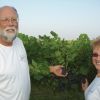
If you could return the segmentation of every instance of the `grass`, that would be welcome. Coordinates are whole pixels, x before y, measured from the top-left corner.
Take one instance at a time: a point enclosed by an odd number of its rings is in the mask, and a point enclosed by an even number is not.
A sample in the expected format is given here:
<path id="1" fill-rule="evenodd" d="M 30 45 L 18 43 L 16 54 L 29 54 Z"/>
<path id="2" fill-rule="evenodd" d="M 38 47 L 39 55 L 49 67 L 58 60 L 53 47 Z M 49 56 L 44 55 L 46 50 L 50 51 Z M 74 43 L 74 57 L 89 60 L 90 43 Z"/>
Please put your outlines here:
<path id="1" fill-rule="evenodd" d="M 56 89 L 54 92 L 53 87 L 52 89 L 50 85 L 49 87 L 44 85 L 32 83 L 31 87 L 32 85 L 31 91 L 30 100 L 84 100 L 84 94 L 78 90 L 79 89 L 75 86 L 72 87 L 74 88 L 68 89 L 68 88 L 62 91 L 63 90 Z"/>

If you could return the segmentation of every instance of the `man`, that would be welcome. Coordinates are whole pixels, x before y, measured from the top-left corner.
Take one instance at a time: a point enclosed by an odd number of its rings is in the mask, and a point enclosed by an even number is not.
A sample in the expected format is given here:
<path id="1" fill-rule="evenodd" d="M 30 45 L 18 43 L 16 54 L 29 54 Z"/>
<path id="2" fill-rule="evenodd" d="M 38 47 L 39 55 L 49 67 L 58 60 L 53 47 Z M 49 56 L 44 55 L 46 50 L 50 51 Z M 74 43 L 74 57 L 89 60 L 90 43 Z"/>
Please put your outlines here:
<path id="1" fill-rule="evenodd" d="M 17 36 L 18 31 L 18 27 L 19 17 L 16 9 L 12 7 L 8 6 L 5 6 L 0 8 L 0 100 L 29 100 L 30 92 L 30 83 L 29 70 L 27 58 L 26 52 L 22 42 Z M 61 70 L 61 66 L 59 65 L 55 67 L 51 66 L 50 68 L 50 72 L 54 73 L 58 76 L 63 76 Z"/>
<path id="2" fill-rule="evenodd" d="M 29 100 L 30 90 L 30 82 L 29 71 L 27 59 L 26 53 L 22 42 L 19 38 L 16 38 L 18 31 L 18 14 L 15 8 L 7 6 L 5 6 L 0 8 L 0 100 Z"/>

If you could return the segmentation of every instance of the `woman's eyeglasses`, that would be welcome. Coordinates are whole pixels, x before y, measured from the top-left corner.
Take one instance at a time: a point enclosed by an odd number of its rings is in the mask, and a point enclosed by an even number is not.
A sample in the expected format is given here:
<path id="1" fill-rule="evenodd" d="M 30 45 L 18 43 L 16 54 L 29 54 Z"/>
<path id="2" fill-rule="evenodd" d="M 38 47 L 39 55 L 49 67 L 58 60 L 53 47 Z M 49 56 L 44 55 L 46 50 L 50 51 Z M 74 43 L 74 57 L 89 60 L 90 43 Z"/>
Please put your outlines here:
<path id="1" fill-rule="evenodd" d="M 93 52 L 92 57 L 96 57 L 100 56 L 98 53 L 94 53 Z"/>

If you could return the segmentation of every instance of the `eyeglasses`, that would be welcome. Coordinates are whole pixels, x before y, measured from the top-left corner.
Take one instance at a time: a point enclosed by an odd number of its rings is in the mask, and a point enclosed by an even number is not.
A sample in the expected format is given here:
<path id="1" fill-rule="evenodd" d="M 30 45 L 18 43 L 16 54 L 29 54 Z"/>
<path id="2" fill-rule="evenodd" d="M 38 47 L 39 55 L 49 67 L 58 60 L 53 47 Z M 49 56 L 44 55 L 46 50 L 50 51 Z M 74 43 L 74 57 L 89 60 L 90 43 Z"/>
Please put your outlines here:
<path id="1" fill-rule="evenodd" d="M 18 22 L 18 18 L 12 18 L 14 17 L 10 18 L 6 17 L 1 17 L 0 20 L 5 23 L 8 23 L 10 21 L 13 23 L 17 23 Z"/>
<path id="2" fill-rule="evenodd" d="M 92 57 L 96 57 L 100 56 L 98 53 L 94 53 L 93 52 Z"/>

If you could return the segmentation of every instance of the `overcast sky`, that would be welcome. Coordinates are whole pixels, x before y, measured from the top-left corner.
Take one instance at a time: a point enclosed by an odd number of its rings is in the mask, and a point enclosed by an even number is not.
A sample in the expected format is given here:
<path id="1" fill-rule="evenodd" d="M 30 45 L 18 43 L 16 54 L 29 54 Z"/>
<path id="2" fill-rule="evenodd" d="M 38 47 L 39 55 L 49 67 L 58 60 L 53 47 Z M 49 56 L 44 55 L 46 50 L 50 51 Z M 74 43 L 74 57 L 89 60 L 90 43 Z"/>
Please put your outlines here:
<path id="1" fill-rule="evenodd" d="M 74 39 L 78 37 L 80 33 L 87 33 L 88 35 L 91 39 L 96 37 L 100 35 L 100 0 L 0 0 L 0 6 L 8 5 L 13 6 L 18 10 L 19 15 L 20 19 L 19 24 L 19 32 L 21 32 L 30 35 L 36 36 L 45 34 L 49 35 L 50 31 L 54 31 L 59 34 L 60 37 L 68 39 Z"/>

